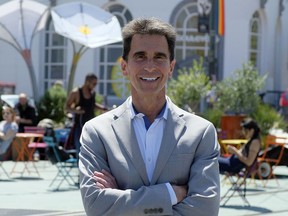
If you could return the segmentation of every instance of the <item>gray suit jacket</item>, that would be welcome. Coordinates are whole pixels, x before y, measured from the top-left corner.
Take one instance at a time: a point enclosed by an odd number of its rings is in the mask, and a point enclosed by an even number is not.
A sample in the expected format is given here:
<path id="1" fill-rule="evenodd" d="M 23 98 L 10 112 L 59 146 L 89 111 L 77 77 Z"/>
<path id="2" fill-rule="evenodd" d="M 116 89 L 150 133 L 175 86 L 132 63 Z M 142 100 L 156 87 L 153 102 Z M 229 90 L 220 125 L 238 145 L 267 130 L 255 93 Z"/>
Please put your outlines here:
<path id="1" fill-rule="evenodd" d="M 215 129 L 211 123 L 193 114 L 187 112 L 177 107 L 168 98 L 168 117 L 154 173 L 151 182 L 149 182 L 144 164 L 132 123 L 131 114 L 127 101 L 116 109 L 101 115 L 89 121 L 84 125 L 80 139 L 82 144 L 79 157 L 80 179 L 80 188 L 85 209 L 88 216 L 106 215 L 125 216 L 156 215 L 180 215 L 185 216 L 192 215 L 199 216 L 204 215 L 211 216 L 218 215 L 220 194 L 218 159 L 219 149 Z M 92 177 L 94 171 L 99 171 L 103 169 L 109 171 L 115 178 L 120 189 L 100 189 L 95 185 L 95 181 Z M 169 193 L 165 183 L 181 185 L 188 185 L 188 195 L 182 202 L 172 206 Z"/>

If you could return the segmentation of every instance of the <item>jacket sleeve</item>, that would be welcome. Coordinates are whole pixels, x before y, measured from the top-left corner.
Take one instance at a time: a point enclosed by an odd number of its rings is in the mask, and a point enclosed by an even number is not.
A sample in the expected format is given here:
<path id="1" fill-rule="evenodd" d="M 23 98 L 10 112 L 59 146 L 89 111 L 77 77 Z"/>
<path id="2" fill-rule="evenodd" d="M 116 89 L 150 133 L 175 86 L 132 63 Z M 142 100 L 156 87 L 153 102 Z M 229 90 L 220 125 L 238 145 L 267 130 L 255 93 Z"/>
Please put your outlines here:
<path id="1" fill-rule="evenodd" d="M 216 130 L 212 124 L 207 127 L 207 128 L 196 150 L 194 160 L 191 167 L 189 180 L 188 185 L 188 196 L 181 202 L 173 206 L 173 215 L 186 215 L 209 216 L 216 216 L 218 215 L 220 199 L 220 189 L 219 170 L 218 157 L 220 148 L 217 139 Z"/>

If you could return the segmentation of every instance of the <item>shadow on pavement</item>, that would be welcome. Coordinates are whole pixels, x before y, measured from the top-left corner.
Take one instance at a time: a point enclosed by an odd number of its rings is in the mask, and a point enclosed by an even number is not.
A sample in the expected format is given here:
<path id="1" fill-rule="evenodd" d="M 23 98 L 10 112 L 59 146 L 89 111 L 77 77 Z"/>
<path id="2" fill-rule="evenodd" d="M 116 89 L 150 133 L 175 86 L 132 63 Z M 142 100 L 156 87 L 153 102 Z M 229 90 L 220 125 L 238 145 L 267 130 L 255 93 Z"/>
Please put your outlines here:
<path id="1" fill-rule="evenodd" d="M 269 213 L 274 212 L 269 209 L 261 207 L 255 206 L 247 206 L 231 205 L 224 205 L 226 206 L 221 206 L 221 208 L 231 209 L 240 210 L 248 210 L 261 213 Z"/>

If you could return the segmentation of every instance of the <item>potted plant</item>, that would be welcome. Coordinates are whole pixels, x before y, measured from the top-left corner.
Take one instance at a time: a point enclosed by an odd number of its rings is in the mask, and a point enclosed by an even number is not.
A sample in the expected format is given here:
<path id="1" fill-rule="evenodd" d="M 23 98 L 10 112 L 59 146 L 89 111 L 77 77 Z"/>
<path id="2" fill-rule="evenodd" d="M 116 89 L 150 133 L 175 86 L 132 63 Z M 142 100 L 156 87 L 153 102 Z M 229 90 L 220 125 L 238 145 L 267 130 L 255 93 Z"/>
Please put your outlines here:
<path id="1" fill-rule="evenodd" d="M 199 112 L 199 106 L 202 96 L 203 98 L 211 87 L 210 83 L 209 78 L 206 74 L 205 69 L 203 66 L 203 60 L 202 58 L 198 61 L 194 60 L 192 67 L 188 68 L 183 68 L 178 71 L 178 75 L 176 79 L 172 78 L 168 84 L 167 91 L 167 95 L 172 99 L 174 103 L 183 108 L 189 111 L 195 112 Z"/>
<path id="2" fill-rule="evenodd" d="M 224 113 L 221 118 L 221 128 L 227 132 L 227 138 L 238 138 L 240 135 L 240 122 L 248 115 L 254 112 L 258 107 L 260 103 L 260 98 L 258 94 L 264 84 L 265 78 L 266 80 L 266 75 L 260 76 L 254 66 L 250 63 L 243 65 L 242 69 L 237 70 L 233 73 L 233 77 L 228 78 L 216 84 L 216 90 L 218 99 L 215 104 L 215 108 L 222 110 Z"/>
<path id="3" fill-rule="evenodd" d="M 284 117 L 279 114 L 276 109 L 267 104 L 265 104 L 261 103 L 254 112 L 250 114 L 250 117 L 254 119 L 259 125 L 259 126 L 261 129 L 261 133 L 263 137 L 264 137 L 269 134 L 270 129 L 275 128 L 284 130 L 287 128 L 287 124 L 284 119 Z"/>

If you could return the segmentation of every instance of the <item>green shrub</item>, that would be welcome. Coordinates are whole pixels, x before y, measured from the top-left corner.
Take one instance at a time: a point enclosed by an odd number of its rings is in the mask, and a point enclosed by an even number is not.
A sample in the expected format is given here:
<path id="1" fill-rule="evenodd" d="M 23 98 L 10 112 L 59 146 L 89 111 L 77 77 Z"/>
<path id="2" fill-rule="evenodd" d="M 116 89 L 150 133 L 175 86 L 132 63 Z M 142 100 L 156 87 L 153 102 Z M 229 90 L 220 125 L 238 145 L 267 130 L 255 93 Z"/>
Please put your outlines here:
<path id="1" fill-rule="evenodd" d="M 193 112 L 199 112 L 199 106 L 201 98 L 205 96 L 207 92 L 211 87 L 208 76 L 206 76 L 205 69 L 203 66 L 203 58 L 198 62 L 193 60 L 193 66 L 189 68 L 183 68 L 178 71 L 178 75 L 176 79 L 171 79 L 168 85 L 167 90 L 167 94 L 171 99 L 174 103 L 183 108 L 187 107 L 191 108 Z"/>
<path id="2" fill-rule="evenodd" d="M 274 127 L 281 129 L 285 129 L 287 126 L 287 124 L 282 116 L 272 107 L 266 104 L 262 104 L 262 102 L 254 112 L 250 114 L 250 117 L 254 119 L 259 125 L 259 126 L 261 129 L 262 134 L 265 135 L 269 134 L 269 130 Z"/>
<path id="3" fill-rule="evenodd" d="M 266 76 L 260 76 L 257 71 L 251 63 L 243 65 L 242 69 L 235 71 L 232 78 L 227 78 L 220 82 L 216 83 L 216 92 L 218 98 L 215 105 L 226 113 L 242 114 L 246 114 L 251 113 L 257 108 L 260 102 L 260 98 L 258 94 L 259 90 L 263 87 Z"/>
<path id="4" fill-rule="evenodd" d="M 54 122 L 59 123 L 64 122 L 65 118 L 65 115 L 64 108 L 67 96 L 66 92 L 62 86 L 56 84 L 46 91 L 44 95 L 40 100 L 39 104 L 38 105 L 38 110 L 39 114 L 38 119 L 41 120 L 45 118 L 48 118 L 53 120 Z"/>
<path id="5" fill-rule="evenodd" d="M 214 127 L 217 128 L 221 128 L 221 116 L 223 115 L 223 111 L 219 109 L 215 108 L 209 108 L 205 110 L 202 117 L 203 117 L 213 123 Z"/>

